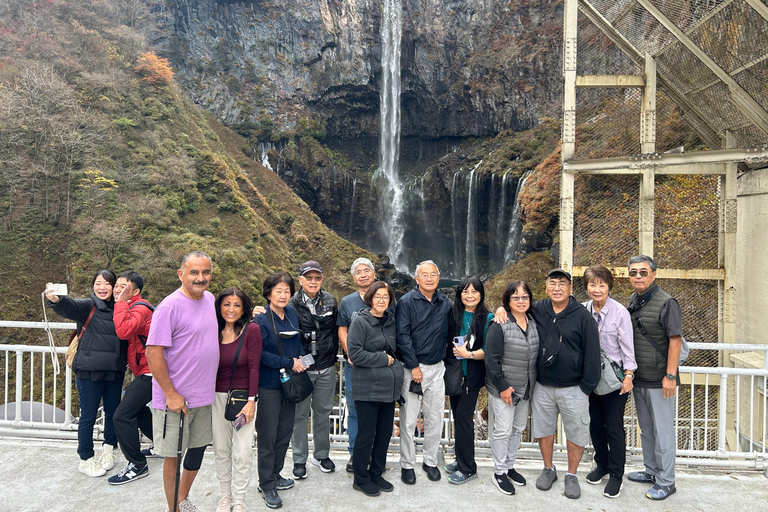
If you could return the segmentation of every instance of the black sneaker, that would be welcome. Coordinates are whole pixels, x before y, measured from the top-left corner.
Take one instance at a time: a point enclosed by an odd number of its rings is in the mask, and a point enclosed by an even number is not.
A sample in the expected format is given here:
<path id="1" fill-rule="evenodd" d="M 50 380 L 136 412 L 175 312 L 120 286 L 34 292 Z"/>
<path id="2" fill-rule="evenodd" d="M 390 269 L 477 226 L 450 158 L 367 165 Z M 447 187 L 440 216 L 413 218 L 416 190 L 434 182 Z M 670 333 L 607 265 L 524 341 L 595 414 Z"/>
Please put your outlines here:
<path id="1" fill-rule="evenodd" d="M 293 477 L 298 480 L 307 478 L 306 465 L 307 464 L 295 463 L 293 469 Z"/>
<path id="2" fill-rule="evenodd" d="M 326 473 L 335 472 L 335 465 L 330 458 L 326 458 L 318 460 L 313 457 L 310 460 L 312 464 L 318 467 L 322 472 Z"/>
<path id="3" fill-rule="evenodd" d="M 603 495 L 609 498 L 618 498 L 623 487 L 623 482 L 620 478 L 610 477 L 608 484 L 605 486 L 604 490 Z"/>
<path id="4" fill-rule="evenodd" d="M 594 485 L 599 484 L 605 476 L 610 473 L 604 468 L 598 465 L 595 469 L 588 474 L 586 478 L 587 483 Z"/>
<path id="5" fill-rule="evenodd" d="M 146 477 L 149 473 L 147 464 L 142 467 L 138 467 L 130 461 L 128 464 L 117 474 L 109 478 L 108 482 L 113 485 L 119 485 L 128 483 L 132 481 Z"/>
<path id="6" fill-rule="evenodd" d="M 510 480 L 508 479 L 506 474 L 494 474 L 493 481 L 495 486 L 504 494 L 509 495 L 515 495 L 515 490 L 514 486 Z"/>
<path id="7" fill-rule="evenodd" d="M 353 473 L 354 471 L 353 458 L 351 455 L 347 463 L 346 464 L 346 472 Z"/>
<path id="8" fill-rule="evenodd" d="M 508 470 L 507 475 L 509 479 L 514 485 L 525 486 L 527 482 L 525 478 L 513 468 Z"/>
<path id="9" fill-rule="evenodd" d="M 266 503 L 267 507 L 275 509 L 282 507 L 282 501 L 278 494 L 277 490 L 273 489 L 262 493 L 262 497 Z"/>
<path id="10" fill-rule="evenodd" d="M 163 458 L 163 456 L 158 453 L 154 451 L 154 445 L 150 445 L 150 447 L 141 450 L 141 454 L 146 458 Z"/>
<path id="11" fill-rule="evenodd" d="M 380 488 L 382 492 L 389 492 L 393 491 L 394 487 L 391 483 L 380 476 L 376 477 L 372 477 L 370 480 Z"/>
<path id="12" fill-rule="evenodd" d="M 294 480 L 293 480 L 289 478 L 284 478 L 278 475 L 278 477 L 276 489 L 279 490 L 286 490 L 291 488 L 294 487 Z"/>
<path id="13" fill-rule="evenodd" d="M 363 484 L 359 484 L 353 483 L 353 490 L 359 491 L 363 493 L 367 496 L 372 497 L 378 496 L 381 492 L 381 489 L 374 483 L 369 481 L 369 482 Z"/>

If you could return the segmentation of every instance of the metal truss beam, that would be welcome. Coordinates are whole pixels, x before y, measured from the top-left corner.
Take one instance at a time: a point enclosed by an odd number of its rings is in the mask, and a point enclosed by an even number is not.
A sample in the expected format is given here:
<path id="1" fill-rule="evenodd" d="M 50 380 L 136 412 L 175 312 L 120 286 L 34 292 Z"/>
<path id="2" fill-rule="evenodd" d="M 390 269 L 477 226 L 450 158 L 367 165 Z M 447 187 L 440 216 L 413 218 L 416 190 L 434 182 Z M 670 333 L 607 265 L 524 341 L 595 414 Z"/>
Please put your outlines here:
<path id="1" fill-rule="evenodd" d="M 731 149 L 712 151 L 699 151 L 687 153 L 642 155 L 629 157 L 621 157 L 590 160 L 569 161 L 563 163 L 563 171 L 574 173 L 603 173 L 640 174 L 644 168 L 655 167 L 657 174 L 725 174 L 722 164 L 743 162 L 768 164 L 768 147 L 754 149 Z"/>
<path id="2" fill-rule="evenodd" d="M 637 88 L 645 86 L 645 79 L 643 75 L 577 75 L 576 80 L 576 87 L 583 88 Z"/>
<path id="3" fill-rule="evenodd" d="M 658 268 L 656 274 L 656 278 L 661 279 L 677 279 L 700 280 L 724 280 L 726 275 L 724 268 L 706 269 L 672 269 Z M 623 267 L 608 267 L 612 272 L 616 278 L 628 278 L 628 268 Z M 586 266 L 573 266 L 571 272 L 574 277 L 583 276 L 584 271 L 589 267 Z"/>
<path id="4" fill-rule="evenodd" d="M 739 109 L 762 131 L 768 135 L 768 114 L 736 81 L 699 47 L 655 6 L 648 0 L 637 0 L 638 4 L 645 8 L 651 15 L 675 37 L 698 59 L 729 87 L 731 98 Z"/>
<path id="5" fill-rule="evenodd" d="M 719 148 L 721 144 L 721 137 L 716 128 L 709 123 L 706 119 L 666 77 L 658 73 L 658 87 L 664 92 L 683 110 L 686 120 L 694 129 L 704 141 L 708 145 L 712 148 Z M 644 56 L 587 0 L 579 0 L 579 7 L 582 13 L 593 23 L 622 51 L 640 68 L 644 70 Z"/>

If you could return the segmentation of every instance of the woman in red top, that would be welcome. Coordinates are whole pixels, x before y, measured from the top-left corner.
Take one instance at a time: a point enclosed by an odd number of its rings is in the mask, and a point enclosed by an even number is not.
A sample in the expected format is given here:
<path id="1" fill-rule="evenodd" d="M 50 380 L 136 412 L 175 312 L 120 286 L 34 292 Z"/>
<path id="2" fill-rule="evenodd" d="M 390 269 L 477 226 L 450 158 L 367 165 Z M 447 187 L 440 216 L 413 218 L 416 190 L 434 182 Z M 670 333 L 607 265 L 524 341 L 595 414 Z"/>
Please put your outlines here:
<path id="1" fill-rule="evenodd" d="M 245 512 L 245 496 L 250 480 L 252 461 L 252 442 L 254 433 L 256 406 L 262 345 L 261 331 L 257 325 L 250 325 L 252 306 L 251 298 L 237 287 L 224 289 L 218 296 L 215 303 L 219 329 L 220 358 L 216 384 L 216 397 L 212 412 L 213 445 L 216 470 L 222 493 L 216 512 Z M 225 419 L 224 415 L 228 391 L 235 389 L 248 389 L 248 399 L 240 414 L 246 422 L 236 429 L 241 420 L 240 416 L 234 423 Z M 232 371 L 237 353 L 237 364 L 233 376 Z M 238 355 L 238 346 L 243 342 Z"/>

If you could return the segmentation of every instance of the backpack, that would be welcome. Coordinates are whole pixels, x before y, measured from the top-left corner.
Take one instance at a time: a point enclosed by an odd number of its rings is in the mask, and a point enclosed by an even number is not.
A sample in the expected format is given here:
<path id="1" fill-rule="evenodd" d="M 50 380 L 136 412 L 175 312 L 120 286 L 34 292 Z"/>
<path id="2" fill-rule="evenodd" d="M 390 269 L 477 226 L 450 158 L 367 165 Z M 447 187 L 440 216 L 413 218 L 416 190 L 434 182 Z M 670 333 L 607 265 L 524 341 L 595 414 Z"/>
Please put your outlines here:
<path id="1" fill-rule="evenodd" d="M 142 305 L 146 307 L 153 313 L 155 309 L 152 305 L 145 301 L 137 301 L 129 307 L 129 310 L 133 308 L 138 305 Z M 137 336 L 141 343 L 144 348 L 146 348 L 147 336 L 137 335 Z"/>

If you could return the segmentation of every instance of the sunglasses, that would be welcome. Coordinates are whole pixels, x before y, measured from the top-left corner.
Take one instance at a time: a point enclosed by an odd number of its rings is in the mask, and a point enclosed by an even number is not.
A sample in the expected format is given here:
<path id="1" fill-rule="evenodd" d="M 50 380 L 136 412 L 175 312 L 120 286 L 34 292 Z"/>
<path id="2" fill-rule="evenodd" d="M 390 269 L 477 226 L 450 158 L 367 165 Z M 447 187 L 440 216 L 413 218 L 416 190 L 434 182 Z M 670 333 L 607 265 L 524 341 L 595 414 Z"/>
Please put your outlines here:
<path id="1" fill-rule="evenodd" d="M 301 276 L 304 280 L 312 282 L 312 281 L 316 282 L 320 282 L 323 280 L 323 276 Z"/>
<path id="2" fill-rule="evenodd" d="M 527 296 L 511 296 L 510 299 L 515 302 L 528 302 L 530 299 L 530 297 L 526 295 Z"/>
<path id="3" fill-rule="evenodd" d="M 638 270 L 634 269 L 629 271 L 629 276 L 632 277 L 639 275 L 642 277 L 647 277 L 649 274 L 648 270 L 644 269 L 643 269 Z"/>

